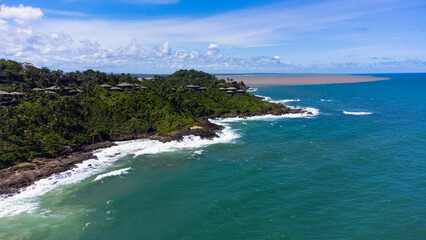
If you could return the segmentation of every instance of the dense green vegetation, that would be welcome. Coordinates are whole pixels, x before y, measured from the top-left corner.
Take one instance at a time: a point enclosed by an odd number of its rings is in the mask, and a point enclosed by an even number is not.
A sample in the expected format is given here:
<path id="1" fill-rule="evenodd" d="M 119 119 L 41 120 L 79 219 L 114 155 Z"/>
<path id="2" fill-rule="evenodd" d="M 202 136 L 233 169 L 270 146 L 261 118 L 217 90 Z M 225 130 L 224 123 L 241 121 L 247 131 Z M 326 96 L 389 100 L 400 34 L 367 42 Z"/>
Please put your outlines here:
<path id="1" fill-rule="evenodd" d="M 219 88 L 233 86 L 239 88 L 245 88 L 244 83 L 238 83 L 231 80 L 219 80 L 214 76 L 206 73 L 193 70 L 182 70 L 165 77 L 155 76 L 149 80 L 138 81 L 138 79 L 127 74 L 115 75 L 92 70 L 64 73 L 60 70 L 52 71 L 46 68 L 38 68 L 26 63 L 19 63 L 7 60 L 0 60 L 0 90 L 9 92 L 16 91 L 25 93 L 25 95 L 10 97 L 13 104 L 6 106 L 0 106 L 0 169 L 38 157 L 55 157 L 59 155 L 63 146 L 88 144 L 109 139 L 113 136 L 128 133 L 167 133 L 191 126 L 197 117 L 216 114 L 235 113 L 244 113 L 280 107 L 279 105 L 261 101 L 249 94 L 229 96 L 224 92 L 219 91 Z M 134 88 L 123 92 L 110 92 L 99 85 L 105 83 L 113 85 L 121 82 L 132 83 L 145 86 L 146 90 L 138 91 Z M 44 88 L 55 85 L 61 88 L 72 87 L 82 91 L 72 96 L 32 91 L 36 87 Z M 207 92 L 198 92 L 185 89 L 187 84 L 196 84 L 207 88 Z"/>

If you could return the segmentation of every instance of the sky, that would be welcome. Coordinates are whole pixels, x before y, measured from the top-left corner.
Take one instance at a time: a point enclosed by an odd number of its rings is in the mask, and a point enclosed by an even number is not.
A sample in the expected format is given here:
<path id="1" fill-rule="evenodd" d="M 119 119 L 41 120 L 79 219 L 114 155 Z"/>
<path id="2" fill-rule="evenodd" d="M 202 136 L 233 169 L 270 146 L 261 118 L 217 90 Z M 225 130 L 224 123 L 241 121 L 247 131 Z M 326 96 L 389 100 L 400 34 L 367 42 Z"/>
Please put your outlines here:
<path id="1" fill-rule="evenodd" d="M 298 0 L 203 0 L 45 0 L 0 0 L 0 58 L 32 63 L 36 66 L 69 71 L 91 69 L 110 72 L 151 73 L 166 74 L 181 69 L 195 69 L 213 73 L 369 73 L 426 72 L 426 0 L 320 0 L 316 1 Z"/>

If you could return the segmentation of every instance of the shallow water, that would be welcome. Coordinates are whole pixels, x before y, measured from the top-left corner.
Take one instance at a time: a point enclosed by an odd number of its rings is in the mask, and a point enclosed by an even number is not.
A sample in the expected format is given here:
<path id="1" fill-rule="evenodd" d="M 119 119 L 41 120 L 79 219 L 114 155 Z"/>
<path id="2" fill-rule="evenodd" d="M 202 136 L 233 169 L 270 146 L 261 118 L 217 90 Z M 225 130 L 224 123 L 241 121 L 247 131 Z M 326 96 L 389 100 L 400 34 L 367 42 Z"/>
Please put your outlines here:
<path id="1" fill-rule="evenodd" d="M 43 182 L 22 194 L 12 198 L 0 200 L 0 239 L 424 239 L 426 235 L 426 105 L 426 74 L 384 74 L 377 76 L 392 78 L 387 81 L 349 84 L 298 86 L 252 86 L 258 89 L 254 94 L 270 97 L 271 101 L 318 110 L 318 115 L 312 117 L 300 116 L 280 118 L 268 117 L 245 120 L 231 119 L 218 122 L 228 126 L 222 138 L 211 141 L 189 138 L 183 143 L 162 144 L 154 141 L 135 141 L 120 143 L 119 147 L 98 151 L 99 160 L 92 163 L 92 168 L 84 164 L 78 169 Z"/>

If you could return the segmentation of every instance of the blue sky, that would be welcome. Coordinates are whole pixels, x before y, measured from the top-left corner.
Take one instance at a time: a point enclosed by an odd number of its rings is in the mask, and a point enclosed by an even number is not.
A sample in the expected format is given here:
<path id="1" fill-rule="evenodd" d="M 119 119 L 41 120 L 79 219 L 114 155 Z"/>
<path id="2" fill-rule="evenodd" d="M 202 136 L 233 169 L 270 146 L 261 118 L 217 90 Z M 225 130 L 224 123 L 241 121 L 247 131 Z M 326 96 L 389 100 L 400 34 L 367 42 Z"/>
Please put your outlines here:
<path id="1" fill-rule="evenodd" d="M 18 1 L 0 0 L 0 58 L 31 62 L 38 66 L 45 66 L 66 71 L 90 68 L 110 72 L 155 73 L 170 73 L 181 68 L 193 68 L 213 73 L 239 73 L 262 72 L 287 73 L 369 73 L 392 72 L 426 72 L 426 2 L 422 0 L 334 0 L 312 1 L 253 0 L 237 1 L 222 0 L 210 1 L 180 0 L 60 0 L 56 1 L 36 0 Z"/>

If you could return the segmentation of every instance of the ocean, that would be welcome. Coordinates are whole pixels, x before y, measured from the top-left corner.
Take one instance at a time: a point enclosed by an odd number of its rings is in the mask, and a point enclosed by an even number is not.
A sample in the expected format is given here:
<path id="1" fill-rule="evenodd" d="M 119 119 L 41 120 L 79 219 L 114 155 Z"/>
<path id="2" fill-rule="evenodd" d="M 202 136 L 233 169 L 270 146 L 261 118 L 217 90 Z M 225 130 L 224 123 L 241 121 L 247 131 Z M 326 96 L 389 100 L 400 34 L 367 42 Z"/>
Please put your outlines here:
<path id="1" fill-rule="evenodd" d="M 85 161 L 74 169 L 40 181 L 14 197 L 0 199 L 0 239 L 213 239 L 426 239 L 426 74 L 376 74 L 377 77 L 387 77 L 391 80 L 373 82 L 291 86 L 251 85 L 252 94 L 264 96 L 266 100 L 308 109 L 314 115 L 298 114 L 279 117 L 268 116 L 245 119 L 223 119 L 214 121 L 225 126 L 225 130 L 215 140 L 205 140 L 189 136 L 182 142 L 162 143 L 144 140 L 122 142 L 117 146 L 96 151 L 99 160 Z"/>

